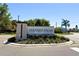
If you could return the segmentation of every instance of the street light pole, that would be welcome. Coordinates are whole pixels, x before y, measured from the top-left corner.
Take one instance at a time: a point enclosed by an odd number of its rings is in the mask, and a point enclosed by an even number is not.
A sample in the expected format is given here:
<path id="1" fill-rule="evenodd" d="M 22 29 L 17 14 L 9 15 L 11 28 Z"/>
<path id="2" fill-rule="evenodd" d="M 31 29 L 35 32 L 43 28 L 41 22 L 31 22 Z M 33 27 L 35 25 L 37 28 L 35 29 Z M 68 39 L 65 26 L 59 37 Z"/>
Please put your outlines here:
<path id="1" fill-rule="evenodd" d="M 19 23 L 19 18 L 20 16 L 18 14 L 18 21 Z"/>
<path id="2" fill-rule="evenodd" d="M 57 21 L 56 23 L 56 29 L 57 27 Z"/>

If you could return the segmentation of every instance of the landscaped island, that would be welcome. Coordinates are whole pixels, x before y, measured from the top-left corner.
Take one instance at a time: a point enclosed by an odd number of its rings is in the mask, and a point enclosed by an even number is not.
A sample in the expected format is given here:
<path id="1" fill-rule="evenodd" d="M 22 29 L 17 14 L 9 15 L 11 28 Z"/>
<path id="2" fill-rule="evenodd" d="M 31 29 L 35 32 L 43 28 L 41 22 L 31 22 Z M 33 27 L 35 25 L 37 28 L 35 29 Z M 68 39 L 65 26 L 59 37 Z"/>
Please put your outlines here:
<path id="1" fill-rule="evenodd" d="M 25 39 L 21 41 L 16 41 L 15 37 L 8 39 L 8 42 L 12 42 L 22 44 L 45 44 L 58 43 L 63 43 L 69 41 L 69 39 L 62 36 L 52 35 L 54 36 L 48 36 L 50 37 L 46 36 L 31 36 L 26 39 Z"/>

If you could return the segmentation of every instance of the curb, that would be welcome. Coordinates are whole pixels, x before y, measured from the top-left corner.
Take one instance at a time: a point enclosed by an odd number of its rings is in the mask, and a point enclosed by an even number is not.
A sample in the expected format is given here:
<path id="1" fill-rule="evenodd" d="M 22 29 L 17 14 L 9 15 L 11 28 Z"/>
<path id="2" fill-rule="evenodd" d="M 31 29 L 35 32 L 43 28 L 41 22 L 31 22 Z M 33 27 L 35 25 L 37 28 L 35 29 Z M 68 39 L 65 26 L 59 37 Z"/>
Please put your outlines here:
<path id="1" fill-rule="evenodd" d="M 70 42 L 61 43 L 55 44 L 57 43 L 49 44 L 23 44 L 11 43 L 7 45 L 10 45 L 20 47 L 46 47 L 59 46 L 63 46 L 64 44 L 64 46 L 73 44 L 73 41 L 68 41 Z"/>

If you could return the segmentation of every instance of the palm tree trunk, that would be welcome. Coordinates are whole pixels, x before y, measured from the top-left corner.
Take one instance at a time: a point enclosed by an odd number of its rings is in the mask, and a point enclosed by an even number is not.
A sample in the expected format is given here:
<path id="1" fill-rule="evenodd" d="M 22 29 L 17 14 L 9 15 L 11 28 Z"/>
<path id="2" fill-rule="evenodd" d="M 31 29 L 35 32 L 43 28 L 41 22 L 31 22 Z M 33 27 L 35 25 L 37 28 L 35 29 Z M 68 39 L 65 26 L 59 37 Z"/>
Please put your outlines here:
<path id="1" fill-rule="evenodd" d="M 65 26 L 65 29 L 67 33 L 67 26 Z"/>

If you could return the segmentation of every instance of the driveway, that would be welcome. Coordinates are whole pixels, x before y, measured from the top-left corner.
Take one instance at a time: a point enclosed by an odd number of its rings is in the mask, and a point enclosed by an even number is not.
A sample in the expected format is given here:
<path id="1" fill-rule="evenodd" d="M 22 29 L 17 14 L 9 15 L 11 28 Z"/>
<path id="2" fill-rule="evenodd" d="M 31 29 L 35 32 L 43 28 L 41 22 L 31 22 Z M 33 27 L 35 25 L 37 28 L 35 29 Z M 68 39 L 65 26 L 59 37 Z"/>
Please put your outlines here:
<path id="1" fill-rule="evenodd" d="M 0 44 L 2 44 L 8 40 L 8 38 L 14 37 L 14 35 L 0 35 Z"/>
<path id="2" fill-rule="evenodd" d="M 73 41 L 77 44 L 79 44 L 79 33 L 73 33 L 73 35 L 63 35 L 63 36 L 68 38 Z"/>

